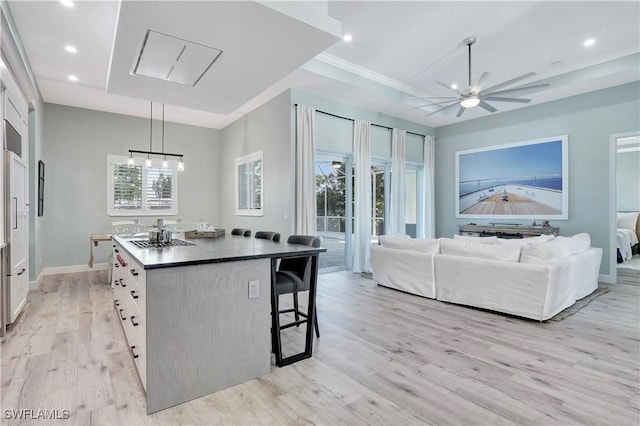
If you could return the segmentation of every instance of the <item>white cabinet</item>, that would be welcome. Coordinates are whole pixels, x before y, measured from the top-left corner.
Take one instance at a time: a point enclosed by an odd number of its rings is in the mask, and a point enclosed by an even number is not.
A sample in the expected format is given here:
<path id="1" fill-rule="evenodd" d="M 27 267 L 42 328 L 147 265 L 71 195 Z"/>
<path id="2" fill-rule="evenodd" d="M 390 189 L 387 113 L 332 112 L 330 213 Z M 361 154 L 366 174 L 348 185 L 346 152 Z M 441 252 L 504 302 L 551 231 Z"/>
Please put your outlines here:
<path id="1" fill-rule="evenodd" d="M 131 355 L 138 371 L 142 386 L 146 391 L 146 274 L 143 268 L 137 263 L 122 249 L 118 243 L 114 243 L 113 252 L 114 257 L 112 279 L 112 286 L 114 290 L 114 307 L 121 323 Z"/>

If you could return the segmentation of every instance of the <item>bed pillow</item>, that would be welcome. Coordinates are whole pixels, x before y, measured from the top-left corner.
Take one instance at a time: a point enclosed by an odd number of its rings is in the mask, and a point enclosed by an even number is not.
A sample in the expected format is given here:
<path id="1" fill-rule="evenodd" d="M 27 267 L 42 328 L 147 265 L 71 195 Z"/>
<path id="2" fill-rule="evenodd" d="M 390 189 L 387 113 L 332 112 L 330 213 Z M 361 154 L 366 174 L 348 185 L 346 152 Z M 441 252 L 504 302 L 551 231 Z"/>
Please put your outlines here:
<path id="1" fill-rule="evenodd" d="M 495 236 L 485 237 L 463 236 L 462 235 L 454 234 L 454 235 L 453 239 L 456 240 L 472 242 L 484 244 L 494 244 L 498 238 Z"/>
<path id="2" fill-rule="evenodd" d="M 636 233 L 636 227 L 638 219 L 638 212 L 617 212 L 617 228 L 621 228 L 628 229 Z"/>
<path id="3" fill-rule="evenodd" d="M 545 243 L 530 245 L 523 247 L 520 259 L 520 263 L 539 264 L 545 264 L 560 259 L 571 256 L 571 245 L 568 238 L 558 237 L 553 240 Z"/>
<path id="4" fill-rule="evenodd" d="M 514 262 L 518 262 L 520 258 L 521 247 L 517 246 L 504 246 L 489 244 L 479 243 L 457 239 L 442 239 L 440 246 L 441 253 L 450 255 L 481 258 L 486 259 Z"/>

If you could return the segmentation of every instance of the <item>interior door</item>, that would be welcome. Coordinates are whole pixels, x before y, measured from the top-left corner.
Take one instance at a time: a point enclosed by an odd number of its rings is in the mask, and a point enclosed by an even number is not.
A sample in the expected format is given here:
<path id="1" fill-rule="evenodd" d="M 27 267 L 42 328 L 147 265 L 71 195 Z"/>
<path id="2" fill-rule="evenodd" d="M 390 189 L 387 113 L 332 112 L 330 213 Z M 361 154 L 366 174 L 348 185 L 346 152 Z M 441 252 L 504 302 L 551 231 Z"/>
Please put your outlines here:
<path id="1" fill-rule="evenodd" d="M 8 152 L 9 186 L 9 210 L 10 214 L 8 220 L 10 224 L 9 259 L 10 265 L 9 276 L 10 322 L 14 322 L 26 302 L 28 290 L 28 207 L 26 185 L 26 163 L 13 152 Z"/>

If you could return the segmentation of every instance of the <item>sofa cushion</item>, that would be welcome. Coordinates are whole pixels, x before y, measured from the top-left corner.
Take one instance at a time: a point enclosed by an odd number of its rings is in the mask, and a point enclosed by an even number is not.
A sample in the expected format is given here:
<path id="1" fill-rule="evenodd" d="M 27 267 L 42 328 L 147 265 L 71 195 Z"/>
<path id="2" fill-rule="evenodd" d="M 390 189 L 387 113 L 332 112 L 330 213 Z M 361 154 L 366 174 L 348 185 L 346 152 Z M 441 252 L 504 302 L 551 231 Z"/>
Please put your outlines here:
<path id="1" fill-rule="evenodd" d="M 383 247 L 401 250 L 409 250 L 427 253 L 430 254 L 437 254 L 439 251 L 439 240 L 435 239 L 413 239 L 409 237 L 391 237 L 382 235 L 384 236 L 379 236 L 379 242 Z"/>
<path id="2" fill-rule="evenodd" d="M 484 244 L 494 244 L 498 238 L 495 236 L 485 237 L 463 236 L 462 235 L 454 234 L 454 235 L 453 239 L 456 240 L 472 242 Z"/>
<path id="3" fill-rule="evenodd" d="M 517 246 L 487 244 L 479 243 L 457 239 L 441 239 L 440 249 L 442 254 L 489 259 L 514 262 L 518 262 L 520 257 L 521 247 Z"/>
<path id="4" fill-rule="evenodd" d="M 550 241 L 545 243 L 523 246 L 520 261 L 521 263 L 540 264 L 544 264 L 559 259 L 570 256 L 571 254 L 571 244 L 566 237 L 558 237 Z"/>
<path id="5" fill-rule="evenodd" d="M 589 249 L 591 244 L 590 235 L 586 233 L 580 233 L 570 237 L 557 237 L 562 241 L 566 241 L 570 248 L 571 254 L 576 254 L 581 253 Z"/>
<path id="6" fill-rule="evenodd" d="M 524 238 L 508 239 L 504 239 L 500 238 L 496 240 L 495 244 L 502 245 L 512 245 L 523 246 L 542 243 L 550 241 L 556 238 L 552 235 L 541 235 L 536 237 Z"/>

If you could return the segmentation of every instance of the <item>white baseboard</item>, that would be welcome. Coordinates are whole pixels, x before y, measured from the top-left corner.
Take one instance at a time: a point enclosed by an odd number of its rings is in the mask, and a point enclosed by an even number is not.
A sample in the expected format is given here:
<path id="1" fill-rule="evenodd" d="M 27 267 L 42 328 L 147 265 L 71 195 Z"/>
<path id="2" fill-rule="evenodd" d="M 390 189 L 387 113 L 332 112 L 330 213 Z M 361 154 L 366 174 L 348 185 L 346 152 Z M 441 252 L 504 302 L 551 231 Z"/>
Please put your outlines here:
<path id="1" fill-rule="evenodd" d="M 62 274 L 82 272 L 96 271 L 101 270 L 107 270 L 111 267 L 109 263 L 99 263 L 94 265 L 92 269 L 87 265 L 73 265 L 57 267 L 48 267 L 43 269 L 37 279 L 37 280 L 29 282 L 29 290 L 38 290 L 40 282 L 44 276 Z"/>
<path id="2" fill-rule="evenodd" d="M 617 274 L 610 274 L 606 275 L 604 274 L 600 274 L 599 277 L 599 282 L 610 284 L 616 284 L 617 282 Z"/>

